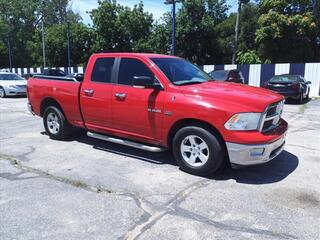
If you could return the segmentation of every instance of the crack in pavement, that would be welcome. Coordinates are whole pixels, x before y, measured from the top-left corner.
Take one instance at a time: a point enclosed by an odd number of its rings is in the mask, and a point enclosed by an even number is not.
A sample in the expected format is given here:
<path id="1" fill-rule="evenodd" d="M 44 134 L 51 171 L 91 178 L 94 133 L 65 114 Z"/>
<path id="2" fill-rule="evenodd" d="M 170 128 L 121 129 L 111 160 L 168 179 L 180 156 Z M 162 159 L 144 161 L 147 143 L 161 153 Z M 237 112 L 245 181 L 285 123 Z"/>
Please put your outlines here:
<path id="1" fill-rule="evenodd" d="M 125 196 L 133 199 L 138 208 L 142 210 L 143 212 L 139 219 L 133 227 L 118 239 L 134 240 L 138 238 L 146 231 L 156 224 L 161 219 L 166 215 L 174 215 L 179 216 L 210 225 L 223 230 L 242 232 L 256 234 L 260 234 L 286 239 L 296 239 L 296 237 L 292 235 L 280 233 L 275 233 L 271 231 L 247 227 L 240 227 L 219 222 L 213 220 L 180 207 L 180 204 L 191 194 L 199 189 L 207 186 L 213 182 L 208 179 L 203 179 L 192 184 L 183 189 L 167 202 L 161 206 L 156 208 L 146 201 L 136 193 L 130 192 L 117 192 L 101 186 L 92 186 L 82 181 L 70 179 L 66 177 L 56 176 L 48 172 L 38 169 L 22 165 L 18 157 L 2 154 L 0 152 L 0 160 L 3 159 L 9 161 L 13 167 L 21 170 L 21 173 L 14 174 L 18 176 L 24 173 L 32 173 L 37 175 L 77 187 L 89 191 L 96 193 L 105 193 L 120 196 Z M 10 176 L 6 173 L 2 173 L 2 177 L 14 179 L 15 176 Z M 22 157 L 33 151 L 32 148 L 28 153 L 18 155 Z"/>
<path id="2" fill-rule="evenodd" d="M 199 181 L 194 183 L 188 186 L 175 195 L 175 196 L 166 203 L 164 204 L 157 210 L 147 219 L 143 223 L 137 224 L 130 229 L 125 235 L 120 237 L 119 239 L 133 240 L 136 239 L 144 233 L 144 232 L 152 227 L 158 221 L 164 216 L 168 214 L 170 212 L 175 211 L 175 206 L 178 205 L 186 199 L 186 197 L 196 190 L 208 185 L 212 181 L 208 180 L 201 180 Z"/>
<path id="3" fill-rule="evenodd" d="M 296 236 L 288 234 L 282 233 L 277 233 L 273 231 L 261 229 L 244 227 L 240 226 L 229 225 L 221 222 L 215 221 L 211 219 L 185 209 L 178 206 L 175 211 L 171 212 L 171 214 L 181 217 L 194 220 L 214 227 L 225 230 L 229 231 L 244 232 L 252 234 L 262 235 L 266 235 L 272 237 L 286 239 L 298 239 Z"/>

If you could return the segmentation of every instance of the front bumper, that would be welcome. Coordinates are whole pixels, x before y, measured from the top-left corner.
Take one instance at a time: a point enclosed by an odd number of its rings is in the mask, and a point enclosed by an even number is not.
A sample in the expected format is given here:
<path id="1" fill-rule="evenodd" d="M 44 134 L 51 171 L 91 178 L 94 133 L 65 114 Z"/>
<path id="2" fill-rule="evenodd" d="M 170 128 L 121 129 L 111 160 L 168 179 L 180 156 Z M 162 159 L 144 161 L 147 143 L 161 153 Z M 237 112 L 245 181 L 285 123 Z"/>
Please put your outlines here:
<path id="1" fill-rule="evenodd" d="M 25 95 L 27 94 L 25 90 L 15 90 L 9 89 L 11 90 L 7 90 L 6 93 L 7 96 L 16 96 Z"/>
<path id="2" fill-rule="evenodd" d="M 271 160 L 277 156 L 281 153 L 284 147 L 285 143 L 285 132 L 279 139 L 273 142 L 264 144 L 252 145 L 241 144 L 226 142 L 229 158 L 231 164 L 237 166 L 245 166 L 261 164 L 265 163 Z"/>

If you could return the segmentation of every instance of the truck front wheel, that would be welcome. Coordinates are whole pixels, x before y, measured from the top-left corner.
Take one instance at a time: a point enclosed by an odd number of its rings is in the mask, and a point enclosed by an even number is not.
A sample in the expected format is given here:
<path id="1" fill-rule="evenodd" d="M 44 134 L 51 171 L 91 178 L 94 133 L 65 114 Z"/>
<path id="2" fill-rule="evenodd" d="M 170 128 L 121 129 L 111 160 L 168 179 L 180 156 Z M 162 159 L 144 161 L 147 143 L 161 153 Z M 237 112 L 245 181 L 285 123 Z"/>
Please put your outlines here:
<path id="1" fill-rule="evenodd" d="M 71 126 L 66 119 L 64 115 L 60 109 L 54 106 L 49 106 L 45 111 L 43 117 L 43 122 L 46 132 L 49 136 L 51 138 L 56 140 L 60 140 L 65 138 L 70 135 L 71 130 Z"/>
<path id="2" fill-rule="evenodd" d="M 173 141 L 173 153 L 175 158 L 181 169 L 192 174 L 202 176 L 206 176 L 211 175 L 217 171 L 222 165 L 225 160 L 225 154 L 223 146 L 215 135 L 209 131 L 201 127 L 195 126 L 191 126 L 189 127 L 185 127 L 179 130 L 175 135 Z"/>

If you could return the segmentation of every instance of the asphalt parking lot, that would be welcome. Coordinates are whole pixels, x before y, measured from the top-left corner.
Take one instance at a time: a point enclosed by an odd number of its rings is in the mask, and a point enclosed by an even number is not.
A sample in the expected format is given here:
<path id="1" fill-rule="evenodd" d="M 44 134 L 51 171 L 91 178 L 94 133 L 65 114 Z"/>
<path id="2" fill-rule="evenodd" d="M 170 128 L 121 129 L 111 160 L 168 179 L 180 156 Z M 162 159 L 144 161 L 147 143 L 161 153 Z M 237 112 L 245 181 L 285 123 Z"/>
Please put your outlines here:
<path id="1" fill-rule="evenodd" d="M 290 123 L 285 151 L 268 164 L 237 170 L 227 169 L 215 178 L 203 178 L 190 175 L 179 170 L 170 153 L 150 153 L 89 138 L 81 130 L 66 141 L 51 141 L 44 132 L 42 120 L 29 114 L 26 108 L 27 98 L 0 98 L 0 239 L 155 239 L 309 239 L 320 239 L 320 100 L 313 100 L 303 105 L 285 104 L 283 117 Z"/>

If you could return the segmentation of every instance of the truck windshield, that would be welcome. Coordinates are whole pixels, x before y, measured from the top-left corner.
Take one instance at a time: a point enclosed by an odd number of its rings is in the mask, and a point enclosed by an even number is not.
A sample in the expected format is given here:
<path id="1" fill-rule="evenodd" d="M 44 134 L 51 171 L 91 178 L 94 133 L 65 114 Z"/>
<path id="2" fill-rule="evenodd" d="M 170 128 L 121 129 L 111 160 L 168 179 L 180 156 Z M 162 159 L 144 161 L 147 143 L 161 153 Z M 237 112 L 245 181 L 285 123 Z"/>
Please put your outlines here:
<path id="1" fill-rule="evenodd" d="M 209 81 L 212 78 L 207 74 L 194 65 L 187 61 L 183 59 L 177 58 L 151 58 L 151 59 L 159 68 L 173 84 L 178 85 L 198 84 L 201 83 Z"/>

